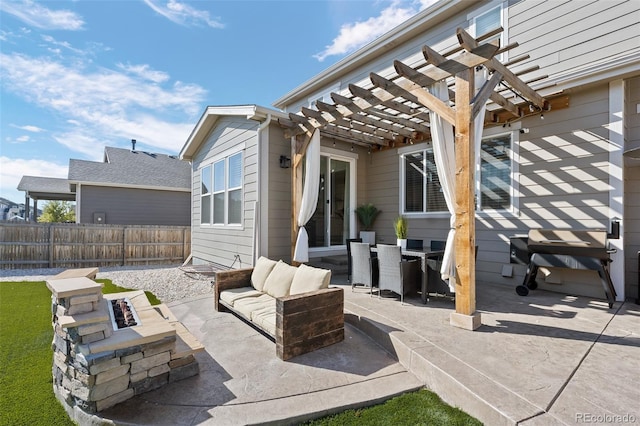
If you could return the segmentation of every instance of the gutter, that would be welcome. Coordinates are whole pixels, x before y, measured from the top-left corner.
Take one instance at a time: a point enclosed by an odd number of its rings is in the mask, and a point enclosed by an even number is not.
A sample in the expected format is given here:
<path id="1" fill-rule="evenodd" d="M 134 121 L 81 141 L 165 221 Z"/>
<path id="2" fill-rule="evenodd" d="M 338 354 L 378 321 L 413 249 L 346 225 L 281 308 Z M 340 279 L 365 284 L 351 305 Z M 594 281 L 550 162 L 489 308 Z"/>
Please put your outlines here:
<path id="1" fill-rule="evenodd" d="M 252 265 L 255 265 L 260 251 L 261 244 L 259 230 L 261 229 L 260 224 L 262 218 L 260 214 L 261 208 L 262 189 L 263 181 L 261 173 L 262 171 L 261 163 L 263 158 L 262 135 L 263 130 L 267 129 L 272 120 L 272 116 L 271 112 L 267 112 L 266 118 L 259 126 L 257 132 L 257 172 L 258 182 L 256 200 L 254 203 L 254 220 L 252 244 Z"/>

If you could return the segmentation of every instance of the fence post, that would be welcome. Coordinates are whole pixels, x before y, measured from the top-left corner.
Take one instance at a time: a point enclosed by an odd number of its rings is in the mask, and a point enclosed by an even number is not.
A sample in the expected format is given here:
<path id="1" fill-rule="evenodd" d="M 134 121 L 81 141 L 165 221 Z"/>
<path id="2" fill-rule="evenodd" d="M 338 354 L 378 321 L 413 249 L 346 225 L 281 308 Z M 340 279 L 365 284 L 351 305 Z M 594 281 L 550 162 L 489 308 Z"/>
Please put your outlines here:
<path id="1" fill-rule="evenodd" d="M 54 239 L 54 233 L 55 235 L 53 224 L 51 223 L 50 222 L 48 226 L 49 230 L 49 268 L 53 268 L 55 263 L 54 254 L 55 250 Z"/>
<path id="2" fill-rule="evenodd" d="M 127 227 L 125 226 L 123 226 L 123 261 L 122 266 L 126 266 L 127 258 L 126 249 L 127 251 L 126 237 L 127 239 Z"/>

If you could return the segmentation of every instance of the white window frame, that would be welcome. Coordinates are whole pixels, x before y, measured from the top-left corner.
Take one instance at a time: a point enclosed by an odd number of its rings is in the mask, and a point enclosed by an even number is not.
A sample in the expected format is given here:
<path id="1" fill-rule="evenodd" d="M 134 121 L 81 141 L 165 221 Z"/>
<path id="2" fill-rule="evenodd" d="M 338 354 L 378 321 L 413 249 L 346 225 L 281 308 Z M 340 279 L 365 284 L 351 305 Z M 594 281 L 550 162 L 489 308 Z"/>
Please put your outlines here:
<path id="1" fill-rule="evenodd" d="M 200 213 L 199 211 L 200 219 L 200 225 L 208 226 L 212 224 L 212 200 L 213 196 L 212 189 L 212 183 L 213 169 L 212 164 L 207 164 L 200 168 Z M 204 170 L 208 168 L 210 169 L 209 192 L 205 194 L 202 193 L 202 183 Z M 210 214 L 208 220 L 205 222 L 203 222 L 202 207 L 205 201 L 206 196 L 208 200 Z"/>
<path id="2" fill-rule="evenodd" d="M 520 122 L 515 123 L 510 124 L 508 128 L 496 127 L 485 129 L 483 133 L 483 139 L 491 137 L 497 137 L 510 135 L 511 139 L 511 144 L 507 151 L 510 161 L 510 198 L 511 200 L 510 207 L 506 209 L 483 209 L 480 204 L 481 196 L 480 192 L 481 180 L 481 163 L 477 160 L 476 179 L 476 186 L 475 190 L 478 203 L 476 210 L 476 214 L 481 217 L 502 217 L 506 215 L 519 216 L 519 138 L 521 126 Z M 478 157 L 481 154 L 477 153 Z"/>
<path id="3" fill-rule="evenodd" d="M 504 47 L 508 42 L 509 38 L 508 33 L 508 7 L 505 7 L 501 0 L 495 0 L 467 15 L 467 18 L 470 24 L 469 29 L 470 34 L 475 37 L 482 35 L 483 34 L 477 34 L 476 21 L 478 18 L 490 12 L 499 7 L 500 9 L 500 26 L 504 29 L 500 36 L 500 48 Z M 502 62 L 509 60 L 508 59 L 508 51 L 501 54 L 494 57 Z"/>
<path id="4" fill-rule="evenodd" d="M 211 216 L 208 223 L 202 221 L 202 205 L 200 208 L 200 227 L 244 229 L 244 185 L 245 145 L 244 143 L 231 149 L 227 150 L 212 157 L 201 168 L 201 177 L 204 169 L 210 166 L 211 170 L 211 192 L 206 196 L 210 196 L 211 208 L 210 206 Z M 229 223 L 229 191 L 241 190 L 241 202 L 240 223 Z M 240 185 L 229 189 L 229 159 L 236 155 L 240 155 L 240 166 L 241 172 L 240 181 Z M 215 194 L 224 193 L 224 222 L 215 222 L 214 217 L 215 204 L 214 200 Z M 222 161 L 224 165 L 224 190 L 215 191 L 215 165 L 221 163 Z M 201 195 L 201 203 L 202 201 L 202 193 Z"/>
<path id="5" fill-rule="evenodd" d="M 496 127 L 485 129 L 483 133 L 483 138 L 511 135 L 511 145 L 508 149 L 508 155 L 510 159 L 510 195 L 511 203 L 509 208 L 505 209 L 483 209 L 479 204 L 476 210 L 477 217 L 494 217 L 515 216 L 519 216 L 519 155 L 518 151 L 521 122 L 516 122 L 506 129 L 502 127 Z M 398 149 L 399 159 L 399 180 L 400 184 L 399 205 L 399 213 L 408 218 L 447 218 L 450 216 L 448 211 L 436 212 L 405 212 L 405 166 L 404 155 L 415 152 L 422 151 L 431 147 L 431 143 L 424 143 Z M 475 193 L 478 204 L 481 197 L 481 162 L 476 160 L 477 167 L 476 172 Z M 476 153 L 479 160 L 480 153 Z"/>
<path id="6" fill-rule="evenodd" d="M 405 209 L 405 188 L 405 169 L 406 163 L 403 157 L 407 154 L 423 151 L 432 148 L 432 143 L 422 143 L 398 149 L 400 168 L 399 180 L 400 182 L 400 197 L 399 210 L 400 214 L 408 218 L 449 218 L 449 213 L 447 210 L 435 212 L 406 212 Z M 424 205 L 426 209 L 426 200 L 424 200 Z"/>

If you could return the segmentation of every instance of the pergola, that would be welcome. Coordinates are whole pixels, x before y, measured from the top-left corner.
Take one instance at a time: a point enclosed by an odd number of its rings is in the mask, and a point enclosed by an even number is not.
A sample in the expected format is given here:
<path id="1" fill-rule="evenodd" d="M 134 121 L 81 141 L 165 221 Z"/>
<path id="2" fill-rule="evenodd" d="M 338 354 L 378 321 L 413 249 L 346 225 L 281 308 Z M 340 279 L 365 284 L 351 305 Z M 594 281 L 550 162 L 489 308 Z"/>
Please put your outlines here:
<path id="1" fill-rule="evenodd" d="M 462 29 L 457 30 L 458 46 L 442 54 L 425 45 L 422 49 L 424 61 L 412 67 L 398 60 L 394 61 L 395 74 L 388 79 L 375 73 L 370 73 L 371 89 L 349 84 L 350 97 L 331 92 L 332 104 L 316 101 L 317 110 L 302 107 L 301 114 L 289 113 L 289 119 L 280 119 L 278 123 L 285 128 L 285 136 L 292 138 L 293 207 L 292 212 L 292 247 L 298 231 L 296 218 L 302 194 L 302 162 L 313 131 L 318 128 L 324 136 L 363 146 L 375 151 L 431 139 L 429 111 L 433 111 L 455 127 L 456 190 L 455 221 L 456 232 L 455 247 L 455 312 L 450 316 L 453 325 L 472 330 L 480 326 L 480 316 L 476 311 L 475 278 L 475 172 L 474 119 L 486 103 L 485 125 L 502 125 L 527 116 L 568 107 L 568 97 L 559 93 L 544 97 L 537 92 L 552 86 L 543 87 L 545 75 L 525 81 L 521 77 L 540 68 L 535 66 L 513 72 L 508 68 L 530 58 L 528 54 L 516 57 L 503 64 L 494 56 L 519 46 L 516 42 L 500 48 L 497 42 L 484 42 L 502 31 L 501 28 L 475 39 Z M 428 87 L 444 79 L 449 87 L 449 101 L 443 101 L 429 92 Z M 474 86 L 474 71 L 480 67 L 486 67 L 490 76 L 478 91 Z M 536 91 L 530 85 L 535 82 L 539 86 Z"/>

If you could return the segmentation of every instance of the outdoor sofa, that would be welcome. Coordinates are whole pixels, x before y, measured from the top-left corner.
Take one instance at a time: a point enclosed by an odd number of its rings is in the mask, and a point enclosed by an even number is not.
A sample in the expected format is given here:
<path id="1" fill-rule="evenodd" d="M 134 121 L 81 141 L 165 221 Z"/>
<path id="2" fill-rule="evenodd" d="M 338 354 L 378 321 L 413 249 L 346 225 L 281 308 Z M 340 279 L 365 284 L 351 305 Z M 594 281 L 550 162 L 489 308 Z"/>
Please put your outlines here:
<path id="1" fill-rule="evenodd" d="M 331 276 L 330 270 L 311 267 L 303 264 L 296 268 L 282 261 L 276 261 L 261 257 L 253 268 L 248 268 L 215 272 L 214 301 L 216 311 L 229 310 L 275 340 L 277 355 L 282 361 L 344 340 L 344 296 L 342 288 L 328 288 Z"/>

